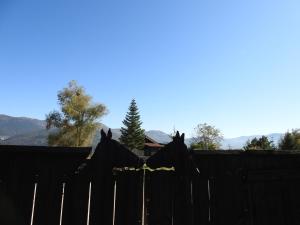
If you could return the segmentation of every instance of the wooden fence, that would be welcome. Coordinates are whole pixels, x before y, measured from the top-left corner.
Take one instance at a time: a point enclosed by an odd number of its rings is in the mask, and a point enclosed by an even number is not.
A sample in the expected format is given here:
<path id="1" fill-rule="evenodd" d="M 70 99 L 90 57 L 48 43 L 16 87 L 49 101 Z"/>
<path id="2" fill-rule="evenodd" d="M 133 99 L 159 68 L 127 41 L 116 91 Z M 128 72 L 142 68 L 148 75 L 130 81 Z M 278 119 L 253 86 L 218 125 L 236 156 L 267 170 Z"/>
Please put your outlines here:
<path id="1" fill-rule="evenodd" d="M 209 151 L 189 152 L 184 144 L 184 137 L 177 135 L 174 140 L 153 156 L 145 161 L 132 153 L 117 142 L 111 139 L 111 133 L 106 134 L 102 132 L 101 141 L 97 147 L 91 159 L 86 159 L 91 152 L 91 148 L 64 148 L 13 146 L 0 146 L 0 225 L 7 225 L 190 225 L 296 225 L 300 225 L 300 153 L 293 151 L 254 151 L 250 152 L 236 151 Z"/>

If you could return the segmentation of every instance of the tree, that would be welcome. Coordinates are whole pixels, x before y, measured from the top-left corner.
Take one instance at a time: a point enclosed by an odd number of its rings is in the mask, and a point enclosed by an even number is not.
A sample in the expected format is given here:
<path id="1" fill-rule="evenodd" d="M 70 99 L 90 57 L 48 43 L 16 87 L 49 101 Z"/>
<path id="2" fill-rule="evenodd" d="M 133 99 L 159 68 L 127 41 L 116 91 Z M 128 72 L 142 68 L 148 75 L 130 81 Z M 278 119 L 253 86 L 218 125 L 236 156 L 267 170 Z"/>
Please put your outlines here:
<path id="1" fill-rule="evenodd" d="M 141 150 L 144 148 L 145 138 L 145 133 L 143 129 L 141 128 L 142 122 L 140 121 L 140 117 L 137 105 L 135 99 L 133 99 L 130 104 L 129 110 L 126 115 L 126 116 L 123 122 L 124 126 L 124 127 L 121 128 L 121 133 L 120 142 L 126 146 L 131 150 Z"/>
<path id="2" fill-rule="evenodd" d="M 61 112 L 55 110 L 46 115 L 46 127 L 49 131 L 50 128 L 56 128 L 56 132 L 52 132 L 48 137 L 48 144 L 54 146 L 73 146 L 77 147 L 90 145 L 92 140 L 93 135 L 96 130 L 100 125 L 97 121 L 99 118 L 106 114 L 107 110 L 105 105 L 101 104 L 96 104 L 92 103 L 92 97 L 86 94 L 85 90 L 82 86 L 78 86 L 76 81 L 70 81 L 67 87 L 58 92 L 58 103 L 59 103 Z"/>
<path id="3" fill-rule="evenodd" d="M 275 150 L 275 147 L 273 141 L 270 141 L 267 136 L 263 136 L 260 138 L 256 138 L 256 137 L 251 140 L 252 141 L 248 140 L 248 141 L 244 147 L 244 150 Z"/>
<path id="4" fill-rule="evenodd" d="M 292 130 L 292 132 L 287 131 L 281 140 L 280 139 L 279 146 L 278 144 L 280 150 L 300 150 L 300 129 L 294 129 L 296 130 Z"/>
<path id="5" fill-rule="evenodd" d="M 221 141 L 223 140 L 223 136 L 220 130 L 212 126 L 205 123 L 203 124 L 199 124 L 195 129 L 196 136 L 193 139 L 193 143 L 191 146 L 192 149 L 203 150 L 214 150 L 219 149 L 221 145 Z"/>

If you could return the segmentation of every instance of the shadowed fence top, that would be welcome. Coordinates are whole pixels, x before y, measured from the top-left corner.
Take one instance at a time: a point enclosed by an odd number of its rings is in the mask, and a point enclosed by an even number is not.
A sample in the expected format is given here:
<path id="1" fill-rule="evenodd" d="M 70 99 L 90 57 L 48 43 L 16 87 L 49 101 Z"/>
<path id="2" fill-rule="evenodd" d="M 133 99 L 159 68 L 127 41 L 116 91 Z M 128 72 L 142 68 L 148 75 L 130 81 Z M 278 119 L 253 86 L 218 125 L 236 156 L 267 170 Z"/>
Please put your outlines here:
<path id="1" fill-rule="evenodd" d="M 239 151 L 202 151 L 194 152 L 188 151 L 184 141 L 184 136 L 177 135 L 172 142 L 168 144 L 156 154 L 145 161 L 134 154 L 116 141 L 112 140 L 110 132 L 106 133 L 102 132 L 101 139 L 91 159 L 87 159 L 92 148 L 31 147 L 33 146 L 0 146 L 0 225 L 7 225 L 126 225 L 199 225 L 212 224 L 221 225 L 234 224 L 264 225 L 268 224 L 277 225 L 295 225 L 300 223 L 300 153 L 295 151 L 253 151 L 249 152 Z"/>

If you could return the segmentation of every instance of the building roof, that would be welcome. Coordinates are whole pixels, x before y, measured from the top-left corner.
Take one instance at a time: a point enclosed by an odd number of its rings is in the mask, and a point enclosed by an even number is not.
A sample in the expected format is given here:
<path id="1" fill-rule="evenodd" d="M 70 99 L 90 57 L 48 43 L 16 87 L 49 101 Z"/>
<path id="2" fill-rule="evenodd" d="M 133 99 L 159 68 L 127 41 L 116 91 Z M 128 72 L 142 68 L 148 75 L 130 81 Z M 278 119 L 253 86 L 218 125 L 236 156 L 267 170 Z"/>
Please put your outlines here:
<path id="1" fill-rule="evenodd" d="M 156 143 L 145 143 L 145 146 L 155 148 L 160 148 L 165 147 L 163 145 Z"/>

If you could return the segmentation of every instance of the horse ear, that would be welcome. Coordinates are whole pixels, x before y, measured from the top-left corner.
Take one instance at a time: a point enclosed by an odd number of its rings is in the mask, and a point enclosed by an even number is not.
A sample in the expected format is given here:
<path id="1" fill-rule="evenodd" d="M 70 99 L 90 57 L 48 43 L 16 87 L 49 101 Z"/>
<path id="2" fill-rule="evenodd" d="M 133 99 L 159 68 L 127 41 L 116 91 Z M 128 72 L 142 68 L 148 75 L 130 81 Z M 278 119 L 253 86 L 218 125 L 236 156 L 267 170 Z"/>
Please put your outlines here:
<path id="1" fill-rule="evenodd" d="M 112 133 L 111 129 L 109 129 L 107 134 L 107 138 L 110 139 L 112 139 Z"/>
<path id="2" fill-rule="evenodd" d="M 177 131 L 175 136 L 173 137 L 173 141 L 177 141 L 181 138 L 180 137 L 179 131 Z"/>
<path id="3" fill-rule="evenodd" d="M 106 137 L 107 136 L 103 129 L 101 129 L 101 140 L 104 140 Z"/>
<path id="4" fill-rule="evenodd" d="M 180 138 L 183 143 L 184 143 L 185 135 L 183 132 Z"/>

